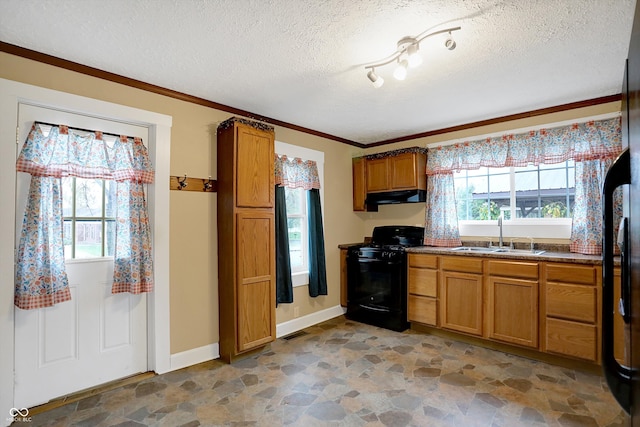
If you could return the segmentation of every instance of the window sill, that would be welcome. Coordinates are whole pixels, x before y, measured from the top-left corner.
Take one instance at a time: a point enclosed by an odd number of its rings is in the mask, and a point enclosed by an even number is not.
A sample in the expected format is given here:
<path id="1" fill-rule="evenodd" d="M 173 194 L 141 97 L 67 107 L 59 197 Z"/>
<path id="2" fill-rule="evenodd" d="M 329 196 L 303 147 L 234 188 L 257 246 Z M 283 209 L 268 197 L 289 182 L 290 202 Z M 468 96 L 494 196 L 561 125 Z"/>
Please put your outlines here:
<path id="1" fill-rule="evenodd" d="M 503 223 L 503 234 L 506 238 L 521 237 L 544 238 L 569 239 L 571 234 L 571 219 L 567 218 L 565 219 L 525 219 L 505 220 Z M 497 238 L 499 233 L 499 229 L 497 225 L 497 221 L 459 221 L 459 231 L 461 236 L 482 237 L 488 237 Z"/>
<path id="2" fill-rule="evenodd" d="M 293 287 L 304 286 L 308 285 L 309 281 L 309 275 L 307 271 L 302 272 L 292 273 L 292 283 Z"/>

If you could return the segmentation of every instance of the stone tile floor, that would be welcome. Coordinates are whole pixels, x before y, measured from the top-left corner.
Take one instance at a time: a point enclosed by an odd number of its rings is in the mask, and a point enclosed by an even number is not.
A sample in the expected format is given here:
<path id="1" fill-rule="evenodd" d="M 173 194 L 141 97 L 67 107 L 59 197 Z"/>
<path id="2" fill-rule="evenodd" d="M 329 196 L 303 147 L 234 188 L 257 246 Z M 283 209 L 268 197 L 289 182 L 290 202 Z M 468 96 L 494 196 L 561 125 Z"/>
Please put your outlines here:
<path id="1" fill-rule="evenodd" d="M 306 334 L 290 339 L 278 339 L 263 353 L 230 365 L 217 361 L 208 362 L 125 386 L 33 416 L 29 426 L 382 426 L 490 426 L 494 427 L 533 426 L 623 426 L 623 413 L 609 392 L 602 377 L 438 337 L 410 331 L 399 333 L 339 318 L 305 329 Z"/>

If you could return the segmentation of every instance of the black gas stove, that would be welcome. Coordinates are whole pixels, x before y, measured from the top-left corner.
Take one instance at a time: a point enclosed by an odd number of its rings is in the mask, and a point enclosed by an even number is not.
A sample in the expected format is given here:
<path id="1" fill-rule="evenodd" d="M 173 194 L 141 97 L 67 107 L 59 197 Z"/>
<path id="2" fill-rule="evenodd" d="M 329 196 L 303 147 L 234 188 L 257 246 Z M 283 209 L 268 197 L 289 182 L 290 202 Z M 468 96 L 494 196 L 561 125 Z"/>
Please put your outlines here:
<path id="1" fill-rule="evenodd" d="M 347 318 L 397 331 L 402 331 L 408 328 L 407 315 L 406 247 L 422 245 L 424 232 L 423 227 L 405 226 L 381 226 L 374 228 L 371 241 L 368 245 L 352 248 L 348 251 L 347 262 Z"/>

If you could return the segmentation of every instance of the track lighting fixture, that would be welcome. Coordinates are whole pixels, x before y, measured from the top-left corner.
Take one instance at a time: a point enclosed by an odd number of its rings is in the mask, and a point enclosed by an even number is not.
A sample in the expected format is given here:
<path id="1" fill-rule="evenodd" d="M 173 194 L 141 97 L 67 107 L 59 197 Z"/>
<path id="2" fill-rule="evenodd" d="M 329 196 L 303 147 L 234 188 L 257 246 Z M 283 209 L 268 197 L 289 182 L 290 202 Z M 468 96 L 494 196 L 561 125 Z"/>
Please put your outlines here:
<path id="1" fill-rule="evenodd" d="M 374 69 L 370 69 L 370 70 L 367 74 L 367 76 L 375 88 L 378 88 L 382 86 L 384 82 L 384 79 L 376 74 Z"/>
<path id="2" fill-rule="evenodd" d="M 394 62 L 398 63 L 392 75 L 398 80 L 402 80 L 406 79 L 408 67 L 414 68 L 422 63 L 422 58 L 419 54 L 419 43 L 426 38 L 441 34 L 448 34 L 444 44 L 448 50 L 454 50 L 456 47 L 456 42 L 454 41 L 451 33 L 461 29 L 461 27 L 454 27 L 429 33 L 430 32 L 426 31 L 415 37 L 405 37 L 398 41 L 396 51 L 388 57 L 376 62 L 364 66 L 365 70 L 369 70 L 367 76 L 375 88 L 380 88 L 384 82 L 383 78 L 375 73 L 374 69 Z"/>

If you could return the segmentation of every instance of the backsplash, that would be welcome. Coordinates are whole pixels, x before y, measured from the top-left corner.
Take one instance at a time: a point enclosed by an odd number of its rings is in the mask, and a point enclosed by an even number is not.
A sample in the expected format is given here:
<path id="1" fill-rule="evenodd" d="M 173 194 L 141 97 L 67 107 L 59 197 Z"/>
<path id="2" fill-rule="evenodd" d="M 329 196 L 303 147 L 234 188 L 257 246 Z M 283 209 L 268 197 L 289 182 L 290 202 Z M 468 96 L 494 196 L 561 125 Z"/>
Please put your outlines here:
<path id="1" fill-rule="evenodd" d="M 570 244 L 542 243 L 534 242 L 534 250 L 543 250 L 549 252 L 570 252 Z M 486 238 L 482 240 L 466 240 L 462 242 L 463 246 L 484 247 L 490 245 Z M 530 244 L 531 243 L 522 239 L 513 242 L 514 249 L 518 249 L 527 250 L 531 248 Z M 508 246 L 510 245 L 510 239 L 505 239 L 503 245 Z M 498 244 L 497 237 L 492 242 L 493 246 Z"/>

